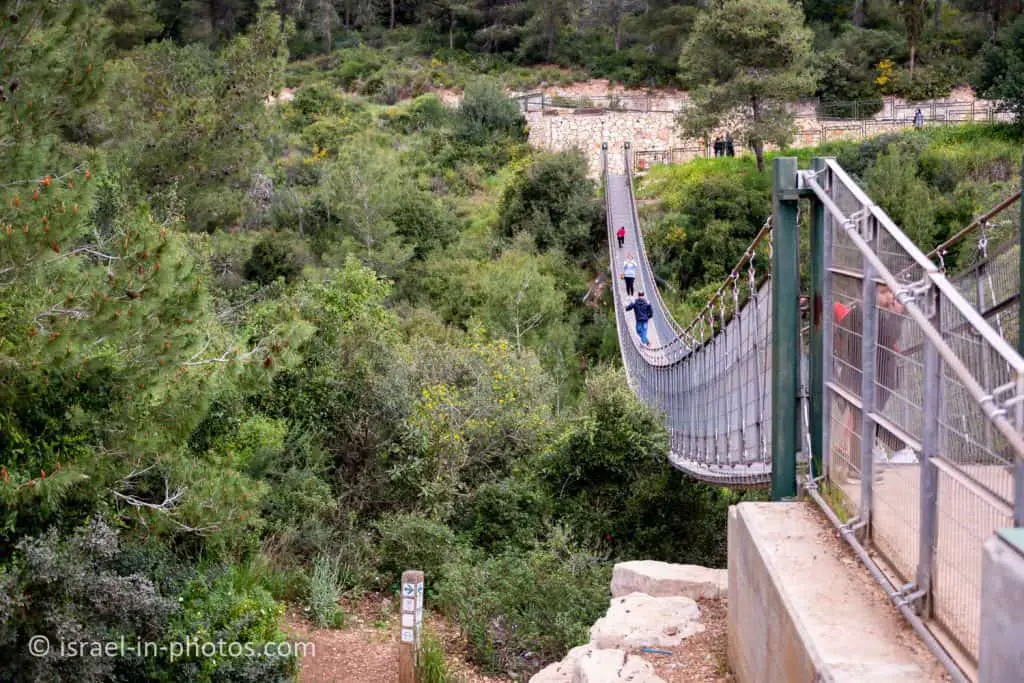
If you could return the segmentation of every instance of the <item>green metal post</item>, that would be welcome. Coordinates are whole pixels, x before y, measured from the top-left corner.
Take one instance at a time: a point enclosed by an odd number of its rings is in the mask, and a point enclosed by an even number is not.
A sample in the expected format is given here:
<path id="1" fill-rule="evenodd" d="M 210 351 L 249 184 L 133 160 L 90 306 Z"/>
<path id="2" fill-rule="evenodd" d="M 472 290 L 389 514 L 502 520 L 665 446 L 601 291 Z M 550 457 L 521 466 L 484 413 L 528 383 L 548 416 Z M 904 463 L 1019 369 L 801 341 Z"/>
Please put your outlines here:
<path id="1" fill-rule="evenodd" d="M 772 499 L 776 501 L 796 496 L 796 455 L 798 447 L 798 395 L 800 350 L 799 335 L 799 271 L 798 252 L 799 234 L 797 216 L 799 195 L 797 185 L 797 158 L 788 157 L 773 159 L 773 211 L 772 304 L 773 308 L 772 335 L 772 462 L 771 488 Z"/>
<path id="2" fill-rule="evenodd" d="M 810 429 L 813 476 L 820 476 L 823 472 L 823 438 L 824 392 L 823 370 L 824 364 L 823 332 L 824 288 L 824 258 L 825 220 L 824 205 L 812 195 L 810 238 L 811 275 L 810 308 L 811 331 L 810 338 Z M 817 174 L 825 169 L 826 163 L 823 158 L 814 158 L 812 162 L 812 170 Z"/>

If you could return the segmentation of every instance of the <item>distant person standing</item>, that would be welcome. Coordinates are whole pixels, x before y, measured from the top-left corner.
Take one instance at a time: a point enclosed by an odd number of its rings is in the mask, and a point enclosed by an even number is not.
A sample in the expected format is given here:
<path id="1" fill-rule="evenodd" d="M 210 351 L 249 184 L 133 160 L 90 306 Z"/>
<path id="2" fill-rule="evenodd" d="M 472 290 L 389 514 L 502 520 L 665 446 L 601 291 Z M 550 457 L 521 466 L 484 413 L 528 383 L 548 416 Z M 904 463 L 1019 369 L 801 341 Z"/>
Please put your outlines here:
<path id="1" fill-rule="evenodd" d="M 626 289 L 626 293 L 628 296 L 632 296 L 634 292 L 634 284 L 638 265 L 632 254 L 628 254 L 623 264 L 622 274 Z"/>
<path id="2" fill-rule="evenodd" d="M 716 136 L 713 143 L 714 155 L 715 157 L 719 157 L 723 156 L 724 150 L 724 142 L 721 136 Z"/>
<path id="3" fill-rule="evenodd" d="M 639 337 L 641 342 L 646 348 L 650 346 L 647 334 L 648 321 L 654 316 L 653 306 L 644 298 L 644 292 L 640 291 L 634 301 L 625 308 L 626 311 L 634 310 L 636 332 Z"/>
<path id="4" fill-rule="evenodd" d="M 620 249 L 623 247 L 625 235 L 626 234 L 625 227 L 621 226 L 616 233 L 618 245 Z"/>
<path id="5" fill-rule="evenodd" d="M 726 156 L 733 157 L 735 156 L 735 152 L 733 140 L 731 132 L 727 132 L 724 142 L 725 152 Z"/>
<path id="6" fill-rule="evenodd" d="M 913 119 L 913 123 L 915 130 L 920 130 L 922 127 L 924 122 L 924 118 L 922 110 L 918 108 L 915 113 Z"/>

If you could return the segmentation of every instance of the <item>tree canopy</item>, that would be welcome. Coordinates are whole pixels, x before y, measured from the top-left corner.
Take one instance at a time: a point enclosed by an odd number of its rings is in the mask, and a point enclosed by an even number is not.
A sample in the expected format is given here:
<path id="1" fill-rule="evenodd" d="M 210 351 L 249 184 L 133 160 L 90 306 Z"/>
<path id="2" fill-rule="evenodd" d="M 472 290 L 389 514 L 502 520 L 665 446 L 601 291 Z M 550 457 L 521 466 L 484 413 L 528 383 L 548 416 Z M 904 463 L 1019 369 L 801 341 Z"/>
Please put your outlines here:
<path id="1" fill-rule="evenodd" d="M 801 10 L 786 0 L 725 0 L 699 16 L 680 58 L 680 72 L 683 83 L 693 87 L 688 104 L 680 115 L 680 123 L 687 135 L 707 137 L 716 128 L 727 127 L 754 150 L 760 171 L 764 166 L 764 147 L 767 142 L 785 146 L 792 136 L 793 116 L 786 107 L 787 103 L 814 90 L 815 75 L 811 58 L 811 31 L 805 27 Z"/>

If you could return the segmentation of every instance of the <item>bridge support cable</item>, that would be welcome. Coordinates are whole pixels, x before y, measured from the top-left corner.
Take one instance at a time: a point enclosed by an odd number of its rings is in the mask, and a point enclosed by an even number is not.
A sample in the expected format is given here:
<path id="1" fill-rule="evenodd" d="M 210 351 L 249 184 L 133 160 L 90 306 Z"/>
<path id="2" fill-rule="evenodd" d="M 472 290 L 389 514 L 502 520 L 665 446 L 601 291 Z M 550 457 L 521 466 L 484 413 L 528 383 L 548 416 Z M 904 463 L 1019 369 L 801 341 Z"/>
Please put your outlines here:
<path id="1" fill-rule="evenodd" d="M 982 547 L 994 530 L 1013 525 L 1024 502 L 1017 475 L 1024 460 L 1024 359 L 1005 334 L 1021 334 L 1006 319 L 1020 298 L 1020 273 L 1024 263 L 1011 247 L 996 256 L 986 250 L 986 223 L 997 211 L 978 222 L 980 262 L 950 274 L 945 269 L 946 244 L 936 255 L 942 267 L 932 262 L 852 180 L 833 159 L 815 159 L 811 170 L 799 172 L 801 193 L 811 199 L 812 287 L 812 400 L 812 413 L 821 415 L 820 445 L 812 471 L 823 474 L 829 502 L 844 537 L 857 547 L 870 547 L 886 577 L 884 584 L 905 611 L 913 609 L 912 624 L 943 632 L 941 639 L 966 669 L 976 665 L 979 651 Z M 813 479 L 807 486 L 819 504 L 825 501 Z M 954 679 L 963 680 L 963 673 L 953 666 Z"/>

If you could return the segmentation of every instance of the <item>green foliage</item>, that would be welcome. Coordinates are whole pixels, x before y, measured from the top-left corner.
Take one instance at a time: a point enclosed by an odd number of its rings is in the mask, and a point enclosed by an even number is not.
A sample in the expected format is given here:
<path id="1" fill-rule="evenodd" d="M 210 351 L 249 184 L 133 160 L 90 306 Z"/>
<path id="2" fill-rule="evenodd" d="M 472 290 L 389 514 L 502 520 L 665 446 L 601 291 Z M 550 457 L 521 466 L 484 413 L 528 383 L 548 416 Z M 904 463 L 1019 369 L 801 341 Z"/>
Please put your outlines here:
<path id="1" fill-rule="evenodd" d="M 1004 108 L 1014 114 L 1018 125 L 1024 127 L 1024 16 L 1021 16 L 1001 33 L 997 41 L 986 45 L 981 54 L 977 73 L 974 78 L 974 83 L 980 95 L 987 98 L 999 100 Z"/>
<path id="2" fill-rule="evenodd" d="M 286 639 L 277 626 L 283 614 L 283 606 L 276 602 L 266 589 L 252 581 L 244 565 L 227 568 L 211 569 L 187 583 L 179 597 L 180 610 L 172 620 L 167 636 L 169 641 L 184 642 L 187 636 L 201 643 L 238 643 L 247 644 L 262 654 L 267 643 L 279 643 Z M 151 676 L 158 681 L 192 680 L 197 681 L 291 681 L 298 669 L 295 655 L 281 656 L 277 648 L 270 648 L 262 657 L 204 657 L 194 651 L 185 653 L 184 657 L 155 662 Z"/>
<path id="3" fill-rule="evenodd" d="M 71 167 L 59 148 L 61 126 L 80 126 L 82 112 L 99 95 L 103 72 L 101 67 L 104 23 L 96 20 L 91 5 L 83 0 L 64 0 L 28 4 L 15 0 L 3 0 L 0 4 L 0 38 L 3 66 L 0 94 L 0 128 L 4 136 L 4 166 L 0 174 L 4 187 L 11 181 L 25 182 L 63 166 Z"/>
<path id="4" fill-rule="evenodd" d="M 482 342 L 480 332 L 475 330 L 465 344 L 440 344 L 419 338 L 403 351 L 401 365 L 404 378 L 418 393 L 410 398 L 400 437 L 387 461 L 390 496 L 441 521 L 449 521 L 475 488 L 486 482 L 501 480 L 520 461 L 539 450 L 550 430 L 552 391 L 550 380 L 533 354 L 516 352 L 506 341 Z"/>
<path id="5" fill-rule="evenodd" d="M 244 265 L 244 276 L 263 285 L 268 284 L 279 278 L 283 278 L 287 282 L 293 280 L 299 273 L 300 269 L 294 258 L 287 248 L 270 238 L 266 238 L 254 246 L 250 256 Z"/>
<path id="6" fill-rule="evenodd" d="M 321 554 L 314 563 L 313 571 L 310 581 L 310 608 L 314 622 L 319 626 L 337 628 L 341 627 L 344 621 L 344 613 L 339 604 L 339 600 L 341 591 L 337 561 Z"/>
<path id="7" fill-rule="evenodd" d="M 444 578 L 436 588 L 436 602 L 448 615 L 457 619 L 467 639 L 471 660 L 493 671 L 520 672 L 526 677 L 574 646 L 587 642 L 590 625 L 607 610 L 607 590 L 611 568 L 569 543 L 563 533 L 556 529 L 545 545 L 526 552 L 513 551 L 472 562 L 462 562 L 445 567 Z"/>
<path id="8" fill-rule="evenodd" d="M 728 123 L 738 139 L 754 148 L 759 170 L 763 170 L 763 153 L 765 142 L 785 146 L 792 137 L 793 117 L 784 105 L 814 89 L 815 80 L 811 65 L 811 32 L 804 27 L 802 9 L 784 0 L 725 0 L 698 17 L 680 58 L 681 77 L 685 85 L 696 86 L 679 120 L 686 134 L 695 137 L 707 136 L 715 129 Z"/>
<path id="9" fill-rule="evenodd" d="M 60 538 L 55 530 L 38 537 L 26 538 L 19 542 L 15 559 L 0 571 L 0 644 L 6 653 L 0 664 L 0 678 L 7 680 L 76 680 L 88 682 L 143 675 L 148 664 L 128 651 L 123 657 L 63 657 L 55 650 L 58 642 L 73 640 L 66 634 L 73 634 L 76 641 L 110 641 L 122 636 L 131 644 L 137 640 L 160 640 L 178 604 L 164 596 L 149 578 L 124 568 L 125 553 L 120 544 L 117 532 L 103 522 L 97 521 L 78 528 L 68 537 Z M 31 636 L 47 637 L 54 648 L 43 657 L 31 656 L 28 644 Z"/>
<path id="10" fill-rule="evenodd" d="M 600 243 L 603 227 L 601 207 L 595 197 L 593 181 L 587 177 L 586 161 L 581 151 L 539 154 L 532 163 L 521 171 L 502 196 L 500 211 L 500 228 L 503 235 L 510 237 L 522 231 L 531 234 L 540 250 L 560 248 L 573 257 L 591 254 Z"/>
<path id="11" fill-rule="evenodd" d="M 376 526 L 380 537 L 379 546 L 380 570 L 389 584 L 398 584 L 403 571 L 413 569 L 423 571 L 428 585 L 437 580 L 443 575 L 442 566 L 459 555 L 454 533 L 446 526 L 417 513 L 385 515 Z"/>
<path id="12" fill-rule="evenodd" d="M 420 683 L 447 683 L 451 680 L 442 643 L 437 639 L 429 629 L 423 629 L 421 636 L 421 642 L 416 667 L 416 680 Z"/>
<path id="13" fill-rule="evenodd" d="M 140 47 L 128 56 L 111 64 L 109 94 L 90 121 L 90 135 L 108 143 L 136 186 L 146 192 L 171 193 L 188 203 L 187 219 L 192 228 L 208 230 L 240 223 L 253 171 L 263 156 L 263 143 L 270 129 L 271 116 L 262 99 L 277 87 L 287 55 L 284 43 L 286 36 L 278 17 L 266 4 L 245 35 L 236 36 L 217 53 L 196 45 L 182 48 L 165 41 Z"/>
<path id="14" fill-rule="evenodd" d="M 662 275 L 677 283 L 682 291 L 719 281 L 727 275 L 748 246 L 770 212 L 770 182 L 766 175 L 758 173 L 749 159 L 726 158 L 715 160 L 696 161 L 690 164 L 654 169 L 639 190 L 642 197 L 659 197 L 662 201 L 659 215 L 646 216 L 648 229 L 645 239 L 652 261 Z"/>
<path id="15" fill-rule="evenodd" d="M 818 94 L 822 101 L 823 114 L 830 117 L 845 118 L 862 118 L 877 113 L 882 107 L 881 93 L 888 92 L 886 81 L 879 83 L 879 64 L 886 60 L 890 61 L 902 52 L 903 47 L 898 34 L 892 32 L 860 28 L 850 26 L 845 28 L 820 57 L 822 72 Z M 851 106 L 851 102 L 856 102 L 856 106 Z"/>
<path id="16" fill-rule="evenodd" d="M 552 500 L 539 482 L 534 482 L 522 476 L 515 476 L 496 482 L 487 482 L 476 488 L 458 516 L 458 527 L 466 533 L 474 546 L 495 553 L 506 547 L 526 549 L 542 538 L 545 526 L 553 511 Z"/>

